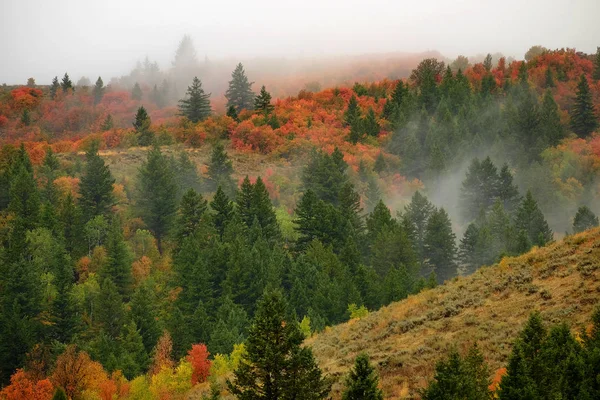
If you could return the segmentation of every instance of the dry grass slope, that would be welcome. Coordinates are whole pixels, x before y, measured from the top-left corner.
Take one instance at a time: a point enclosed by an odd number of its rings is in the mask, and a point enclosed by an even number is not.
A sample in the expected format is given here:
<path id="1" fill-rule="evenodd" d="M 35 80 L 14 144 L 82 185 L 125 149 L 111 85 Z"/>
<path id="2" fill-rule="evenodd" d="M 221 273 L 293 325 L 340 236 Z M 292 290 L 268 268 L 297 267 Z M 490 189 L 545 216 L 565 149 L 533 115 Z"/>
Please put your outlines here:
<path id="1" fill-rule="evenodd" d="M 336 379 L 333 389 L 333 398 L 340 398 L 344 377 L 357 354 L 364 351 L 370 355 L 381 376 L 381 385 L 386 399 L 419 398 L 416 389 L 423 387 L 433 375 L 435 363 L 446 354 L 452 345 L 462 350 L 476 342 L 486 357 L 491 374 L 506 364 L 513 341 L 532 311 L 539 310 L 547 323 L 567 322 L 575 332 L 582 329 L 589 321 L 592 312 L 600 297 L 600 229 L 594 229 L 565 239 L 544 248 L 536 248 L 523 256 L 503 259 L 499 264 L 482 268 L 471 276 L 457 278 L 444 285 L 390 305 L 361 319 L 332 327 L 308 340 L 323 370 Z"/>

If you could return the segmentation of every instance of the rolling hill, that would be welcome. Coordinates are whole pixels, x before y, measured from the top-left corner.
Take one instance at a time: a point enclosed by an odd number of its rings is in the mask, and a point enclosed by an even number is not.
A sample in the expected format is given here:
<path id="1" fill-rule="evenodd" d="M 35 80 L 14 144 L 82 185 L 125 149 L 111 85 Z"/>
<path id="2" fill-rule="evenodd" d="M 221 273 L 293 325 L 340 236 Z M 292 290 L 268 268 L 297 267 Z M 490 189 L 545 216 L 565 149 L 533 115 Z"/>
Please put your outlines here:
<path id="1" fill-rule="evenodd" d="M 367 317 L 329 328 L 306 341 L 312 347 L 322 369 L 336 379 L 332 392 L 333 398 L 340 398 L 344 377 L 359 352 L 367 352 L 378 369 L 385 399 L 418 398 L 417 389 L 423 387 L 433 375 L 435 364 L 455 345 L 460 352 L 476 342 L 486 358 L 492 376 L 507 363 L 513 341 L 532 311 L 539 310 L 547 324 L 567 322 L 575 332 L 587 324 L 600 296 L 600 228 L 565 238 L 544 248 L 537 248 L 519 257 L 507 257 L 495 265 L 481 268 L 471 276 L 456 278 L 437 288 L 420 293 L 371 313 Z"/>

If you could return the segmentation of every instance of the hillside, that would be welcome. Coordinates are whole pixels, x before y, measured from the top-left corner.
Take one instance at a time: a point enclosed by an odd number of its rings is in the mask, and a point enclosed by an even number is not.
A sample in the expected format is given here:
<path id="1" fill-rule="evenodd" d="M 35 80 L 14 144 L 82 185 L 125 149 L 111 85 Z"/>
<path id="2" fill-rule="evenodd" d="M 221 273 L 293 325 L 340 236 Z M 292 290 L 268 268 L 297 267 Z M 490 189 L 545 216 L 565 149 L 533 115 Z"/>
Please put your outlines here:
<path id="1" fill-rule="evenodd" d="M 567 322 L 574 330 L 578 330 L 586 324 L 598 300 L 600 289 L 599 273 L 600 261 L 600 229 L 594 229 L 542 248 L 536 248 L 520 257 L 506 258 L 496 265 L 482 268 L 471 276 L 456 278 L 446 284 L 382 308 L 364 318 L 332 327 L 308 340 L 323 370 L 336 378 L 332 393 L 334 398 L 340 398 L 341 384 L 356 355 L 363 351 L 369 354 L 380 373 L 381 386 L 387 399 L 416 398 L 415 389 L 422 387 L 432 376 L 435 363 L 453 346 L 463 349 L 476 342 L 485 356 L 492 374 L 506 364 L 513 340 L 532 311 L 539 310 L 547 323 Z"/>

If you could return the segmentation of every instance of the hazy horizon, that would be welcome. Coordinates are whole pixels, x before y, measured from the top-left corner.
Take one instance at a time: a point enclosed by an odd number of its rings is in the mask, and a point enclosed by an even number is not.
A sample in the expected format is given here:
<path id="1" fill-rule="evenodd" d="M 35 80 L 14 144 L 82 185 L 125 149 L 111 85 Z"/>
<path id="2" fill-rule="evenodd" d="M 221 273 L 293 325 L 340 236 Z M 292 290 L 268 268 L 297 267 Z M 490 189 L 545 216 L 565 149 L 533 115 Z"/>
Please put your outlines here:
<path id="1" fill-rule="evenodd" d="M 501 3 L 466 0 L 451 3 L 439 0 L 413 2 L 378 0 L 367 2 L 333 0 L 324 2 L 308 0 L 300 4 L 269 0 L 212 4 L 200 3 L 187 4 L 180 0 L 168 2 L 131 0 L 125 3 L 114 0 L 88 4 L 74 0 L 65 0 L 53 3 L 41 0 L 4 1 L 0 7 L 0 52 L 3 56 L 3 64 L 0 70 L 0 83 L 24 84 L 29 77 L 34 77 L 39 84 L 47 84 L 55 76 L 62 76 L 66 70 L 75 82 L 83 75 L 93 80 L 100 74 L 105 80 L 128 73 L 138 60 L 148 57 L 163 69 L 169 68 L 178 44 L 184 34 L 192 36 L 199 59 L 244 59 L 271 57 L 299 58 L 398 52 L 417 53 L 436 50 L 450 59 L 459 55 L 473 56 L 490 52 L 521 58 L 530 46 L 539 44 L 552 49 L 566 47 L 594 53 L 600 37 L 600 26 L 595 20 L 600 13 L 600 2 L 593 0 L 558 0 L 551 3 L 535 0 L 527 2 L 509 0 Z"/>

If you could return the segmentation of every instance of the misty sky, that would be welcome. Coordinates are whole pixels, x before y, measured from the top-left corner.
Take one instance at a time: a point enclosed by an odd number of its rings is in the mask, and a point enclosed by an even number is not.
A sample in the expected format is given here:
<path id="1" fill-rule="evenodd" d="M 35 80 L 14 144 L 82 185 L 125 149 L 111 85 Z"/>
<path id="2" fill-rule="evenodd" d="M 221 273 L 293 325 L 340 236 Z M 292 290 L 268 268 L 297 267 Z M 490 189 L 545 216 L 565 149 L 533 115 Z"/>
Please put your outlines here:
<path id="1" fill-rule="evenodd" d="M 34 77 L 38 83 L 47 84 L 55 75 L 62 76 L 66 70 L 74 81 L 85 75 L 95 79 L 99 74 L 106 78 L 126 74 L 137 61 L 146 57 L 158 61 L 161 68 L 169 67 L 179 40 L 186 33 L 192 35 L 199 58 L 207 56 L 211 59 L 238 57 L 242 59 L 257 56 L 304 56 L 402 51 L 415 52 L 437 50 L 449 57 L 499 51 L 520 58 L 531 45 L 540 44 L 549 48 L 573 47 L 586 52 L 595 52 L 596 46 L 600 46 L 600 0 L 361 0 L 266 0 L 192 1 L 172 0 L 164 1 L 142 0 L 0 0 L 0 83 L 24 83 L 28 77 Z"/>

